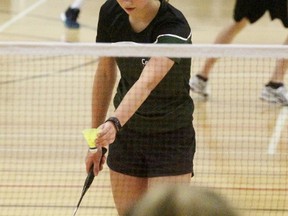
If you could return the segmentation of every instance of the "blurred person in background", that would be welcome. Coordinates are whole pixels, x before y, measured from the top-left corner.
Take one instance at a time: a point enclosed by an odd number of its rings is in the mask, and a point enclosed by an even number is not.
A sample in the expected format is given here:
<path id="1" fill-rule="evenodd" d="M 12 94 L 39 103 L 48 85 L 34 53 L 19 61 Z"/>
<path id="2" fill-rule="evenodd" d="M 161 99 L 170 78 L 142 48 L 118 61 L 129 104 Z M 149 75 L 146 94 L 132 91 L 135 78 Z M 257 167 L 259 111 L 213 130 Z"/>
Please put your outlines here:
<path id="1" fill-rule="evenodd" d="M 234 9 L 234 22 L 223 29 L 218 35 L 214 43 L 217 44 L 227 44 L 231 42 L 249 23 L 252 24 L 259 20 L 264 14 L 268 11 L 272 20 L 277 19 L 281 20 L 285 28 L 288 28 L 288 0 L 237 0 Z M 261 99 L 268 102 L 277 103 L 288 106 L 288 92 L 283 83 L 284 81 L 284 76 L 288 66 L 288 59 L 279 59 L 276 61 L 276 65 L 272 75 L 268 83 L 264 86 L 260 95 Z M 209 95 L 207 88 L 209 76 L 211 72 L 213 67 L 217 60 L 217 58 L 208 58 L 205 62 L 204 66 L 200 72 L 196 75 L 191 78 L 190 82 L 190 86 L 191 90 L 205 97 Z M 288 44 L 288 36 L 283 44 Z"/>
<path id="2" fill-rule="evenodd" d="M 80 12 L 80 10 L 85 0 L 74 0 L 69 6 L 66 10 L 66 11 L 61 14 L 61 19 L 64 23 L 67 28 L 76 29 L 77 29 L 81 26 L 80 25 L 77 20 L 79 16 Z"/>

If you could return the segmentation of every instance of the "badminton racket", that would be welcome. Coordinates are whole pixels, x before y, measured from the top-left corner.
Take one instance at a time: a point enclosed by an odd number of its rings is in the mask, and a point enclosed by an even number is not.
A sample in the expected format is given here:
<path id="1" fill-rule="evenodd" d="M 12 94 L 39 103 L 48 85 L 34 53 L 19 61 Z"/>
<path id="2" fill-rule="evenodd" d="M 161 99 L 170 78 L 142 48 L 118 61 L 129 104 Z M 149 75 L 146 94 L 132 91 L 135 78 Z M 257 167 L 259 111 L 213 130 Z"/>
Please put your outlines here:
<path id="1" fill-rule="evenodd" d="M 92 165 L 86 178 L 82 191 L 81 196 L 73 213 L 73 216 L 75 216 L 79 208 L 81 202 L 85 194 L 91 185 L 93 181 L 95 176 L 94 177 L 93 169 L 93 165 Z M 102 148 L 102 157 L 103 157 L 107 151 L 107 149 L 106 148 Z M 102 158 L 100 160 L 100 164 L 102 159 Z"/>

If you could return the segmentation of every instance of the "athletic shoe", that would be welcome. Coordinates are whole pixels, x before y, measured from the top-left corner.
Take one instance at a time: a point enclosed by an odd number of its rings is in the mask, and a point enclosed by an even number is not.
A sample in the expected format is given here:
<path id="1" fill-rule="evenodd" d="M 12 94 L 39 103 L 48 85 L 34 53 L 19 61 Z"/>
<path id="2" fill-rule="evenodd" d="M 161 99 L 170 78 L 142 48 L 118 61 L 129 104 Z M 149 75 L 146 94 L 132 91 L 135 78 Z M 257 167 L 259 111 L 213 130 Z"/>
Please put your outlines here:
<path id="1" fill-rule="evenodd" d="M 81 26 L 80 25 L 77 21 L 78 15 L 79 17 L 80 10 L 76 8 L 73 8 L 73 9 L 69 7 L 66 11 L 64 11 L 66 12 L 61 14 L 61 19 L 65 24 L 66 27 L 73 29 L 77 29 Z"/>
<path id="2" fill-rule="evenodd" d="M 197 76 L 193 76 L 190 80 L 189 85 L 190 83 L 190 87 L 192 91 L 197 93 L 205 97 L 209 96 L 208 95 L 207 84 L 208 82 L 201 79 L 196 75 Z"/>
<path id="3" fill-rule="evenodd" d="M 263 100 L 273 103 L 277 103 L 281 104 L 285 106 L 288 106 L 288 93 L 286 88 L 284 87 L 286 86 L 282 86 L 276 89 L 274 89 L 269 86 L 265 86 L 262 91 L 260 97 Z"/>

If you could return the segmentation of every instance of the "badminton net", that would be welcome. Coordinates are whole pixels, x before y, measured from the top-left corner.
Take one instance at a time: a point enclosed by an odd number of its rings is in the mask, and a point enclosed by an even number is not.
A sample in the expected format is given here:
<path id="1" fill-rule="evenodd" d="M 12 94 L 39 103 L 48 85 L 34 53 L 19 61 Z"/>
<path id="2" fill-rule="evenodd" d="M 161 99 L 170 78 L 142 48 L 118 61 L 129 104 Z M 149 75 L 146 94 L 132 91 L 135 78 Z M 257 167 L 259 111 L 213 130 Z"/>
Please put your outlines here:
<path id="1" fill-rule="evenodd" d="M 288 204 L 288 112 L 287 107 L 262 101 L 258 99 L 263 87 L 269 80 L 275 67 L 277 59 L 287 58 L 288 46 L 214 45 L 160 45 L 106 44 L 24 43 L 2 43 L 0 45 L 0 167 L 1 174 L 0 183 L 0 215 L 38 215 L 71 215 L 86 177 L 84 162 L 87 146 L 80 131 L 91 126 L 91 98 L 93 78 L 100 56 L 124 57 L 165 56 L 177 58 L 192 58 L 191 77 L 200 72 L 207 58 L 218 58 L 208 79 L 209 95 L 206 99 L 191 91 L 190 93 L 195 106 L 193 123 L 196 131 L 197 149 L 194 160 L 194 176 L 191 181 L 191 185 L 209 187 L 218 191 L 229 199 L 241 211 L 248 215 L 288 215 Z M 104 169 L 95 179 L 78 212 L 79 215 L 116 215 L 110 184 L 108 168 L 106 164 Z M 109 113 L 114 109 L 111 102 Z M 283 82 L 288 84 L 287 76 Z"/>

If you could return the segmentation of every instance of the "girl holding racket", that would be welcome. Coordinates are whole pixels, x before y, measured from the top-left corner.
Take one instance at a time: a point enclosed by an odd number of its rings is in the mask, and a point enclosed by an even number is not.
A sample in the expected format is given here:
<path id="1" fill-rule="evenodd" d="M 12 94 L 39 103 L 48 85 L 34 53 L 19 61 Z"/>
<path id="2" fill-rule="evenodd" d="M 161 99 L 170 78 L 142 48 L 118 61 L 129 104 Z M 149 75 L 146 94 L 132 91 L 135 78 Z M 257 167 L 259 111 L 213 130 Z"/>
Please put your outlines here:
<path id="1" fill-rule="evenodd" d="M 122 215 L 151 187 L 159 183 L 182 183 L 189 184 L 193 173 L 193 159 L 195 151 L 195 134 L 192 122 L 192 116 L 194 107 L 193 102 L 189 94 L 189 84 L 191 60 L 186 58 L 150 57 L 139 58 L 135 57 L 127 58 L 101 57 L 94 78 L 92 109 L 92 127 L 102 129 L 96 141 L 97 148 L 109 146 L 109 153 L 107 159 L 107 163 L 110 169 L 110 176 L 113 195 L 118 214 Z M 107 0 L 101 8 L 99 18 L 96 41 L 103 43 L 131 42 L 135 43 L 191 44 L 191 30 L 187 21 L 181 12 L 164 0 Z M 101 154 L 88 152 L 86 162 L 87 172 L 94 164 L 94 174 L 98 174 Z M 120 71 L 121 77 L 113 100 L 115 108 L 113 115 L 106 117 L 116 79 L 117 66 Z M 102 158 L 102 165 L 106 159 Z"/>

